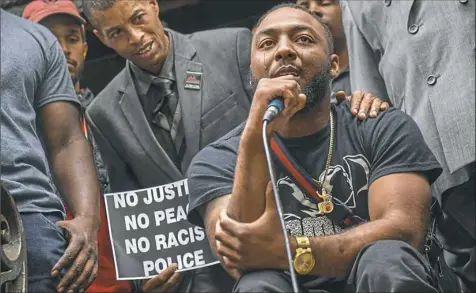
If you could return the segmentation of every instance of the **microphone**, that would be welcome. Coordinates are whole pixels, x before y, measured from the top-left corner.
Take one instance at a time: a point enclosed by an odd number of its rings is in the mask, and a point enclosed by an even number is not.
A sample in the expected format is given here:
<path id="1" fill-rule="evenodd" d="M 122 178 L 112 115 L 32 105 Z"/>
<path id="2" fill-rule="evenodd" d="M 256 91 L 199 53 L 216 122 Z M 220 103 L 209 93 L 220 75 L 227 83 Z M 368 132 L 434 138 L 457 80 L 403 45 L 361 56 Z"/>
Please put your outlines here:
<path id="1" fill-rule="evenodd" d="M 269 104 L 263 117 L 263 121 L 267 121 L 270 122 L 277 117 L 277 116 L 284 108 L 283 99 L 282 97 L 278 97 L 278 98 L 272 100 Z"/>

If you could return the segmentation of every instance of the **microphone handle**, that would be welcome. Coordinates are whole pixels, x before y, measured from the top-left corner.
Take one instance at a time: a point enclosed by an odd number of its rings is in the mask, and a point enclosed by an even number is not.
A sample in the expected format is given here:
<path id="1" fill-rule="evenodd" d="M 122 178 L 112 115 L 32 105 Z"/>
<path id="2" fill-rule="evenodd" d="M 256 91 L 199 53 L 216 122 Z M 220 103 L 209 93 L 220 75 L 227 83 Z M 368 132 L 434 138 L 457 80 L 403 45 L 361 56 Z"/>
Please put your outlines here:
<path id="1" fill-rule="evenodd" d="M 269 103 L 267 108 L 263 117 L 263 121 L 269 121 L 269 122 L 276 118 L 278 115 L 284 108 L 283 98 L 282 97 L 278 97 L 274 99 Z"/>

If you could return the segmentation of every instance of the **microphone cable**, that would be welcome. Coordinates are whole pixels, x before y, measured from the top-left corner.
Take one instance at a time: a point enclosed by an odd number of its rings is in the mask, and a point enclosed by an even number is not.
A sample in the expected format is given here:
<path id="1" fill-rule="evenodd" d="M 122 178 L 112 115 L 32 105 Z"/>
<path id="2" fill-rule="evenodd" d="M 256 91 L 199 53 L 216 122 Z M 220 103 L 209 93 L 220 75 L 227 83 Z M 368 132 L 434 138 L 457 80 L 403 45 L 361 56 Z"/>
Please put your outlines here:
<path id="1" fill-rule="evenodd" d="M 297 280 L 295 270 L 294 272 L 293 262 L 290 243 L 289 236 L 286 229 L 281 201 L 279 195 L 277 187 L 277 183 L 275 177 L 272 160 L 267 137 L 267 132 L 266 132 L 269 121 L 268 119 L 264 119 L 263 122 L 262 135 L 265 152 L 266 159 L 268 167 L 269 174 L 273 189 L 274 198 L 276 203 L 278 214 L 280 221 L 281 227 L 285 242 L 285 246 L 288 263 L 288 267 L 290 274 L 293 289 L 294 293 L 299 293 Z"/>

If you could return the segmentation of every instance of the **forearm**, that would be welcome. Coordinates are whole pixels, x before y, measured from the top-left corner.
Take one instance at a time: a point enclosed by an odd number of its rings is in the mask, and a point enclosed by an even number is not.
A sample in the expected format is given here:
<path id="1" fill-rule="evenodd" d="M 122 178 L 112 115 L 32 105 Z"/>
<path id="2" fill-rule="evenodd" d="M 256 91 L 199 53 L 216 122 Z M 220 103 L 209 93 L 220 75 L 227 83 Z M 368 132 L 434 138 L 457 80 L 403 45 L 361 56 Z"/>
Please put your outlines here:
<path id="1" fill-rule="evenodd" d="M 73 217 L 83 216 L 99 221 L 99 186 L 96 171 L 93 163 L 92 152 L 91 148 L 86 139 L 82 135 L 78 135 L 56 152 L 51 154 L 50 158 L 54 173 L 56 182 L 64 199 L 72 213 Z"/>
<path id="2" fill-rule="evenodd" d="M 248 135 L 245 128 L 241 141 L 238 154 L 234 180 L 233 190 L 227 206 L 227 212 L 230 217 L 240 222 L 246 223 L 253 222 L 261 216 L 265 207 L 265 192 L 269 177 L 265 155 L 261 137 L 258 132 L 253 132 L 256 134 Z"/>
<path id="3" fill-rule="evenodd" d="M 361 249 L 366 245 L 379 240 L 400 240 L 408 243 L 417 249 L 420 249 L 424 233 L 415 233 L 415 229 L 408 228 L 407 224 L 390 218 L 373 221 L 366 223 L 340 234 L 329 236 L 311 238 L 311 247 L 316 260 L 316 264 L 311 274 L 321 276 L 338 277 L 347 275 L 351 268 L 355 258 Z"/>

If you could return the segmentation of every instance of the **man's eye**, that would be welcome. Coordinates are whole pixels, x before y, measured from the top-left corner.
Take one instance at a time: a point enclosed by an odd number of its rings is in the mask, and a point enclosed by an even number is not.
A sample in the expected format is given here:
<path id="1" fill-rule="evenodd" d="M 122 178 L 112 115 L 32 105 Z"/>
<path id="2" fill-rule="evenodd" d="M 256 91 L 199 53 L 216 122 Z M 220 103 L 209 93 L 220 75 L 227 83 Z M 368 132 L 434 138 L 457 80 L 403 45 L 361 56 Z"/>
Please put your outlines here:
<path id="1" fill-rule="evenodd" d="M 109 38 L 114 38 L 119 36 L 120 35 L 120 31 L 118 30 L 111 32 L 109 36 Z"/>
<path id="2" fill-rule="evenodd" d="M 306 36 L 299 36 L 297 39 L 298 42 L 305 43 L 312 43 L 312 39 L 310 37 Z"/>
<path id="3" fill-rule="evenodd" d="M 267 41 L 264 41 L 261 43 L 260 48 L 265 48 L 265 49 L 270 47 L 273 46 L 274 42 L 270 40 L 265 40 Z"/>
<path id="4" fill-rule="evenodd" d="M 80 40 L 79 39 L 75 37 L 71 37 L 67 40 L 71 43 L 76 43 Z"/>
<path id="5" fill-rule="evenodd" d="M 143 21 L 144 18 L 144 14 L 141 14 L 139 15 L 134 18 L 134 22 L 137 23 Z"/>

